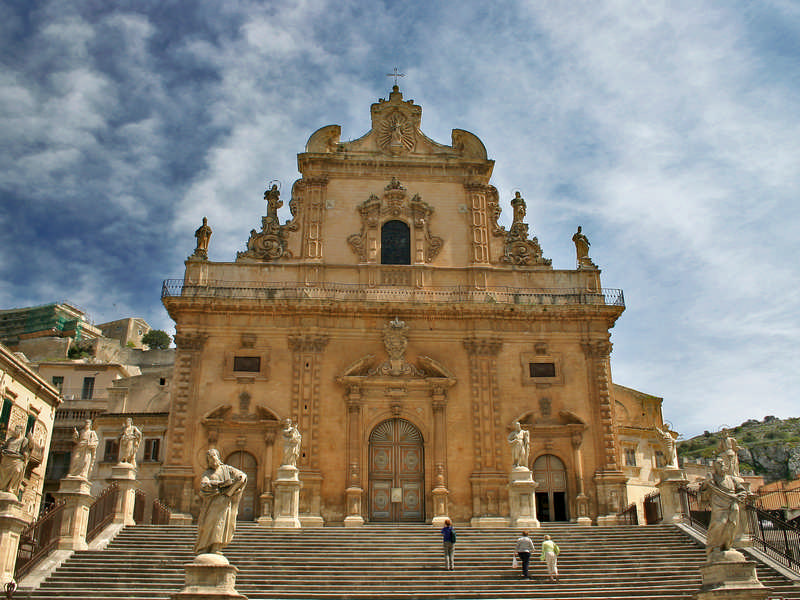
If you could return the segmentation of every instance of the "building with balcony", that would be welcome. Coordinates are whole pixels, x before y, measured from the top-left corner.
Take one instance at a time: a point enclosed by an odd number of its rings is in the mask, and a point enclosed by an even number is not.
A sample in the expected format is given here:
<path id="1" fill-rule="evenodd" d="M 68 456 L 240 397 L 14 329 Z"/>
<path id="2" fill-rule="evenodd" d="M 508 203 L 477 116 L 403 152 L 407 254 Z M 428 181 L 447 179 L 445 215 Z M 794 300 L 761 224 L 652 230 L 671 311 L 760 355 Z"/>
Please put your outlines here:
<path id="1" fill-rule="evenodd" d="M 466 130 L 453 129 L 450 145 L 437 142 L 421 133 L 421 108 L 395 88 L 371 107 L 371 129 L 359 139 L 343 142 L 338 124 L 313 132 L 297 161 L 301 176 L 288 194 L 292 220 L 280 224 L 281 189 L 267 188 L 261 228 L 251 230 L 244 250 L 224 261 L 209 261 L 210 226 L 205 222 L 196 232 L 197 248 L 186 261 L 184 279 L 164 282 L 162 300 L 176 326 L 176 353 L 163 469 L 159 476 L 161 498 L 179 512 L 192 513 L 206 449 L 217 448 L 225 461 L 248 472 L 248 487 L 240 506 L 240 518 L 269 517 L 271 486 L 282 459 L 280 421 L 289 417 L 302 433 L 300 519 L 305 526 L 346 522 L 425 522 L 446 517 L 478 527 L 508 523 L 511 458 L 508 437 L 518 421 L 530 434 L 529 466 L 537 483 L 536 497 L 539 521 L 593 520 L 615 514 L 628 503 L 630 480 L 643 474 L 627 472 L 621 439 L 638 448 L 655 440 L 653 425 L 663 427 L 660 399 L 613 385 L 610 331 L 625 309 L 622 290 L 605 288 L 581 231 L 562 243 L 576 246 L 576 263 L 555 269 L 525 221 L 526 203 L 521 193 L 499 192 L 490 182 L 494 164 L 480 139 Z M 513 216 L 509 228 L 500 225 L 501 197 L 510 200 Z"/>

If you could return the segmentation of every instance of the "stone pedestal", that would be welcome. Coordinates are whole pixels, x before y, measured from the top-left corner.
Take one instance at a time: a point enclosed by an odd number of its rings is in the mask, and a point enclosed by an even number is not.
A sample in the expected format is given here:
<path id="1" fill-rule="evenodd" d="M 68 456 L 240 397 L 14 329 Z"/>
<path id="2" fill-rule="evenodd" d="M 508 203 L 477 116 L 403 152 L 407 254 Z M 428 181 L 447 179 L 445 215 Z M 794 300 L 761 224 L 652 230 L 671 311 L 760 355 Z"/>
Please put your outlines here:
<path id="1" fill-rule="evenodd" d="M 58 550 L 87 550 L 86 537 L 88 522 L 89 509 L 94 499 L 91 495 L 91 482 L 85 478 L 68 475 L 61 480 L 59 490 L 54 494 L 57 499 L 63 499 L 65 503 L 58 546 Z"/>
<path id="2" fill-rule="evenodd" d="M 519 529 L 531 529 L 540 527 L 540 523 L 537 518 L 536 512 L 535 491 L 539 484 L 533 480 L 530 470 L 522 465 L 513 469 L 510 476 L 509 491 L 510 526 Z"/>
<path id="3" fill-rule="evenodd" d="M 261 494 L 259 498 L 260 502 L 261 510 L 260 516 L 256 520 L 258 526 L 268 528 L 273 526 L 272 510 L 273 496 L 271 492 L 268 491 Z"/>
<path id="4" fill-rule="evenodd" d="M 576 498 L 576 508 L 577 514 L 576 523 L 581 526 L 591 526 L 592 522 L 591 518 L 588 516 L 589 512 L 589 507 L 588 498 L 585 494 L 581 493 Z"/>
<path id="5" fill-rule="evenodd" d="M 299 519 L 299 495 L 302 484 L 299 479 L 299 470 L 295 467 L 285 465 L 278 468 L 278 476 L 274 483 L 275 491 L 275 501 L 273 528 L 301 529 L 302 525 Z"/>
<path id="6" fill-rule="evenodd" d="M 679 490 L 687 482 L 685 472 L 678 468 L 668 467 L 663 470 L 661 479 L 656 486 L 659 490 L 661 503 L 662 519 L 662 523 L 673 523 L 680 522 L 683 516 L 681 506 Z"/>
<path id="7" fill-rule="evenodd" d="M 112 467 L 112 472 L 109 482 L 117 485 L 119 491 L 114 511 L 113 524 L 135 525 L 134 515 L 135 499 L 135 491 L 138 485 L 136 479 L 137 470 L 133 465 L 126 463 L 120 463 Z"/>
<path id="8" fill-rule="evenodd" d="M 344 527 L 360 527 L 364 525 L 364 519 L 361 514 L 362 498 L 363 490 L 358 487 L 350 487 L 345 490 L 346 500 L 346 505 L 347 515 L 344 520 Z"/>
<path id="9" fill-rule="evenodd" d="M 225 557 L 219 554 L 201 554 L 196 557 L 193 562 L 184 564 L 185 572 L 185 586 L 182 591 L 171 596 L 175 600 L 213 600 L 236 599 L 246 600 L 246 596 L 239 594 L 235 589 L 235 580 L 238 569 L 229 563 Z"/>
<path id="10" fill-rule="evenodd" d="M 769 591 L 757 578 L 755 562 L 746 561 L 743 555 L 735 550 L 729 550 L 719 554 L 721 559 L 701 566 L 702 583 L 701 588 L 695 596 L 695 600 L 764 600 L 768 597 Z"/>
<path id="11" fill-rule="evenodd" d="M 439 528 L 444 527 L 445 522 L 448 518 L 448 503 L 447 503 L 449 492 L 446 487 L 437 487 L 432 490 L 434 511 L 434 516 L 432 520 L 432 526 Z"/>
<path id="12" fill-rule="evenodd" d="M 0 587 L 14 579 L 14 573 L 21 532 L 32 522 L 32 517 L 25 512 L 22 503 L 18 501 L 16 495 L 6 492 L 0 492 Z"/>

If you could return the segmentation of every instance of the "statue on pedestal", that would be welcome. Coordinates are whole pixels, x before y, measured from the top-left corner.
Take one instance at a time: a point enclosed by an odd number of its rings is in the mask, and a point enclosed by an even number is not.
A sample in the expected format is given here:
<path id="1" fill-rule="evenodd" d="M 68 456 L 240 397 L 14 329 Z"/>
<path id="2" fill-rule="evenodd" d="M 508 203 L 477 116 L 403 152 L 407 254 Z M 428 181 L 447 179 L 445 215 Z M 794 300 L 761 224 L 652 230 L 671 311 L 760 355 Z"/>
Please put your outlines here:
<path id="1" fill-rule="evenodd" d="M 247 477 L 245 473 L 222 462 L 218 450 L 210 449 L 206 456 L 208 469 L 201 475 L 200 490 L 202 505 L 198 518 L 198 535 L 194 550 L 197 555 L 210 553 L 221 554 L 221 549 L 229 544 L 234 535 L 240 499 L 247 482 Z"/>
<path id="2" fill-rule="evenodd" d="M 748 493 L 741 478 L 725 470 L 725 460 L 720 456 L 713 462 L 713 472 L 701 483 L 700 490 L 702 499 L 711 506 L 711 515 L 707 533 L 706 552 L 707 562 L 714 562 L 720 560 L 725 560 L 725 551 L 733 550 L 739 528 L 740 514 L 740 506 L 744 501 Z"/>
<path id="3" fill-rule="evenodd" d="M 576 252 L 576 259 L 579 267 L 595 267 L 589 256 L 589 249 L 590 243 L 586 235 L 582 233 L 582 227 L 578 225 L 577 232 L 573 235 L 572 240 L 575 244 Z"/>
<path id="4" fill-rule="evenodd" d="M 96 432 L 92 430 L 92 421 L 88 418 L 80 431 L 73 429 L 73 446 L 68 475 L 68 477 L 75 477 L 87 479 L 95 460 L 96 449 L 99 442 Z"/>
<path id="5" fill-rule="evenodd" d="M 290 418 L 284 419 L 284 429 L 282 430 L 283 440 L 283 455 L 282 466 L 287 466 L 296 467 L 300 452 L 300 446 L 302 437 L 297 427 L 292 422 Z"/>
<path id="6" fill-rule="evenodd" d="M 511 446 L 512 462 L 514 468 L 522 467 L 527 468 L 530 448 L 530 435 L 529 431 L 523 429 L 517 420 L 514 424 L 514 429 L 508 436 L 508 440 Z"/>
<path id="7" fill-rule="evenodd" d="M 729 434 L 728 429 L 723 429 L 721 438 L 718 447 L 719 454 L 725 463 L 726 471 L 737 477 L 740 476 L 738 455 L 739 447 L 737 440 Z"/>
<path id="8" fill-rule="evenodd" d="M 118 463 L 128 463 L 135 468 L 136 466 L 136 455 L 142 440 L 142 433 L 140 429 L 133 425 L 131 418 L 127 418 L 121 432 L 119 440 L 119 450 Z"/>
<path id="9" fill-rule="evenodd" d="M 12 433 L 4 442 L 0 451 L 0 492 L 5 492 L 17 495 L 20 491 L 31 449 L 30 441 L 24 434 L 24 429 L 23 425 L 17 425 Z"/>
<path id="10" fill-rule="evenodd" d="M 679 468 L 676 443 L 676 439 L 668 428 L 662 431 L 659 427 L 655 426 L 654 428 L 662 438 L 663 444 L 666 451 L 667 464 L 666 465 L 667 468 Z"/>

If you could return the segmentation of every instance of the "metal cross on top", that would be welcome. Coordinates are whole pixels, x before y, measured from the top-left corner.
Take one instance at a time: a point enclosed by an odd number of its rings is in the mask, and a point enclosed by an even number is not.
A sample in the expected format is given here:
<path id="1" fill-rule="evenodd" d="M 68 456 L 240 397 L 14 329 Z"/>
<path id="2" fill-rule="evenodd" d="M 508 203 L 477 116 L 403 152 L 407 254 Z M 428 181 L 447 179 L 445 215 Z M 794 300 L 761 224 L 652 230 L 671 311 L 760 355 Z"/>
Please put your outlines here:
<path id="1" fill-rule="evenodd" d="M 396 87 L 397 83 L 398 77 L 403 77 L 406 75 L 404 74 L 399 72 L 397 67 L 394 67 L 394 72 L 386 75 L 386 76 L 395 78 L 394 79 L 394 84 Z"/>

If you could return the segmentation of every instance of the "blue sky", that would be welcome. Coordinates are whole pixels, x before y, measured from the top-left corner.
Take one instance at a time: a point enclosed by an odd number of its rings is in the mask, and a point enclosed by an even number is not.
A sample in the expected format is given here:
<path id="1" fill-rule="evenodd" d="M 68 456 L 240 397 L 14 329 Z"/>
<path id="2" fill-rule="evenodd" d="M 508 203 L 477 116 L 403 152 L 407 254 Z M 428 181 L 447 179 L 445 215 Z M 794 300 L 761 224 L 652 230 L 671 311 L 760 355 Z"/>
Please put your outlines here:
<path id="1" fill-rule="evenodd" d="M 734 2 L 515 1 L 407 2 L 348 0 L 296 2 L 202 1 L 13 1 L 0 6 L 0 223 L 5 233 L 0 251 L 0 309 L 67 299 L 84 308 L 95 322 L 139 315 L 158 328 L 174 329 L 159 300 L 161 280 L 180 277 L 203 215 L 212 227 L 211 260 L 232 260 L 264 213 L 262 196 L 267 180 L 279 180 L 286 191 L 297 177 L 296 157 L 313 131 L 326 124 L 341 124 L 343 140 L 357 138 L 369 129 L 369 104 L 388 94 L 395 65 L 402 71 L 401 90 L 423 107 L 422 131 L 437 141 L 449 143 L 451 129 L 467 129 L 480 137 L 496 164 L 493 179 L 504 203 L 503 223 L 510 222 L 510 199 L 518 189 L 528 202 L 527 221 L 556 269 L 575 266 L 571 235 L 580 223 L 591 242 L 591 256 L 602 269 L 604 287 L 624 289 L 627 309 L 612 331 L 614 381 L 664 398 L 664 415 L 685 437 L 767 415 L 798 416 L 798 351 L 800 303 L 797 226 L 800 221 L 800 4 L 792 1 Z"/>

